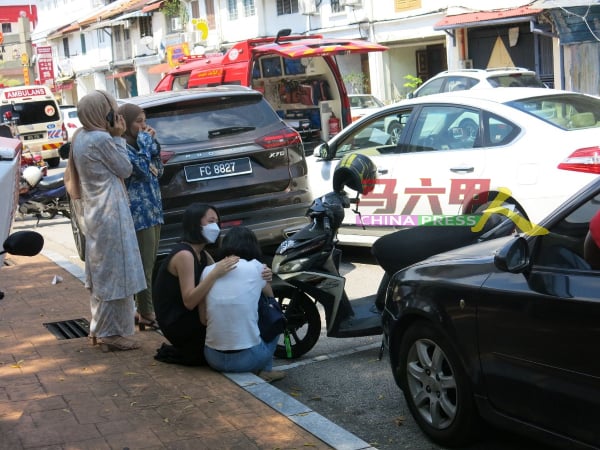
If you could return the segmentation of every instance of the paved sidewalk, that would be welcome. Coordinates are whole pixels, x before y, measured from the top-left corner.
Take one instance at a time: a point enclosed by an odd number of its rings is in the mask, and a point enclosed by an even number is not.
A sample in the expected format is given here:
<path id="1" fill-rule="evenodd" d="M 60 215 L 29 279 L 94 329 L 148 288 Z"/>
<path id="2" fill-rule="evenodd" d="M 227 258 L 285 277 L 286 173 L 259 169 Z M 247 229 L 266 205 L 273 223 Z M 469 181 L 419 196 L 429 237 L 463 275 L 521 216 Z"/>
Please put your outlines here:
<path id="1" fill-rule="evenodd" d="M 85 337 L 59 340 L 42 324 L 52 322 L 83 318 L 90 319 L 88 294 L 80 280 L 43 255 L 30 258 L 7 256 L 0 273 L 0 288 L 6 296 L 0 302 L 0 449 L 192 449 L 369 449 L 367 444 L 281 392 L 277 388 L 250 374 L 223 375 L 206 368 L 194 368 L 160 363 L 152 359 L 156 349 L 166 340 L 155 331 L 135 332 L 143 348 L 134 351 L 103 353 Z M 54 276 L 62 277 L 62 282 L 52 284 Z"/>

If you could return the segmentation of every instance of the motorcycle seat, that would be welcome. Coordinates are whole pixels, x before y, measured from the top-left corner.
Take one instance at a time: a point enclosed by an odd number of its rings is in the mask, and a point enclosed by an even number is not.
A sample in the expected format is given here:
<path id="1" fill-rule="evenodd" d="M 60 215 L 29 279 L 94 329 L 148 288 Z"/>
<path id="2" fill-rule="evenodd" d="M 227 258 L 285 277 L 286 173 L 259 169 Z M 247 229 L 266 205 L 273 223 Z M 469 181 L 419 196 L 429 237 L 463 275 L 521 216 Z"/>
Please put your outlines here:
<path id="1" fill-rule="evenodd" d="M 37 186 L 39 189 L 48 190 L 54 189 L 64 185 L 64 174 L 60 173 L 59 174 L 46 176 L 41 179 Z"/>

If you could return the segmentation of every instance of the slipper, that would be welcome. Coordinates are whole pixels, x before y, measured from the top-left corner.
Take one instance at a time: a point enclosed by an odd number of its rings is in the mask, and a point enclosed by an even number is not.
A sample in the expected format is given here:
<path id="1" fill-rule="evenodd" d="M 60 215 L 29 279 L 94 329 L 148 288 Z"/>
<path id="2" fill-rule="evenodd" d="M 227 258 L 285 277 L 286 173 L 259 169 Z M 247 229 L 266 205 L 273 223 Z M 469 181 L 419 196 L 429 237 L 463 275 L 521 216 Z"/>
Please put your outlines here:
<path id="1" fill-rule="evenodd" d="M 117 351 L 125 351 L 132 350 L 140 348 L 140 344 L 134 340 L 130 339 L 120 336 L 103 337 L 98 343 L 102 352 Z"/>
<path id="2" fill-rule="evenodd" d="M 282 379 L 285 378 L 285 373 L 282 371 L 260 371 L 258 374 L 259 377 L 265 381 L 270 383 L 271 382 L 277 381 Z"/>

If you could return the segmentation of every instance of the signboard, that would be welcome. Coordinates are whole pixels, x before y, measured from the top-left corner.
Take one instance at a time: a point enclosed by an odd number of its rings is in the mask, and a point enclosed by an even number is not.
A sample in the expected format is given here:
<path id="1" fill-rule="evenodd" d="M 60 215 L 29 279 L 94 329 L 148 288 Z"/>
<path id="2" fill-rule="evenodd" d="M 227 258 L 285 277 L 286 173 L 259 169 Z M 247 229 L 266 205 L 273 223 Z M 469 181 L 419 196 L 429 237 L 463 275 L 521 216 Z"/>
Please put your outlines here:
<path id="1" fill-rule="evenodd" d="M 37 46 L 36 48 L 39 79 L 41 84 L 54 84 L 54 73 L 52 53 L 52 46 Z"/>
<path id="2" fill-rule="evenodd" d="M 167 46 L 166 51 L 166 57 L 168 64 L 172 67 L 179 65 L 179 59 L 185 56 L 190 56 L 189 46 L 187 42 L 178 44 Z"/>
<path id="3" fill-rule="evenodd" d="M 30 97 L 38 95 L 46 95 L 46 91 L 44 87 L 38 88 L 26 88 L 14 90 L 6 90 L 4 93 L 5 98 L 8 100 L 25 97 Z"/>

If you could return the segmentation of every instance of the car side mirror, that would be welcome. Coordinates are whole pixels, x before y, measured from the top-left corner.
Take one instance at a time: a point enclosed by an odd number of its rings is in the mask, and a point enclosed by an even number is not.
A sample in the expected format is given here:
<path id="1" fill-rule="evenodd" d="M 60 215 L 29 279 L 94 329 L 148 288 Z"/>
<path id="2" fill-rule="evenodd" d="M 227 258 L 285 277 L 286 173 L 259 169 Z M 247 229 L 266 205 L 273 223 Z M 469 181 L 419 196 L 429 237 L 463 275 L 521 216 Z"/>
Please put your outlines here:
<path id="1" fill-rule="evenodd" d="M 412 99 L 414 97 L 414 93 L 413 92 L 409 92 L 407 95 L 407 99 Z"/>
<path id="2" fill-rule="evenodd" d="M 520 236 L 510 241 L 500 249 L 497 252 L 494 257 L 494 264 L 501 271 L 513 273 L 521 273 L 529 266 L 530 262 L 529 248 L 526 239 Z"/>
<path id="3" fill-rule="evenodd" d="M 329 160 L 332 157 L 329 146 L 327 142 L 325 142 L 320 144 L 315 148 L 315 152 L 314 153 L 319 155 L 319 157 L 325 160 Z"/>

